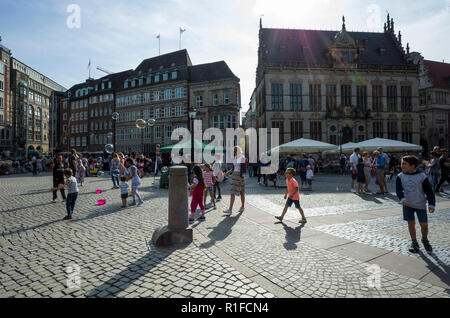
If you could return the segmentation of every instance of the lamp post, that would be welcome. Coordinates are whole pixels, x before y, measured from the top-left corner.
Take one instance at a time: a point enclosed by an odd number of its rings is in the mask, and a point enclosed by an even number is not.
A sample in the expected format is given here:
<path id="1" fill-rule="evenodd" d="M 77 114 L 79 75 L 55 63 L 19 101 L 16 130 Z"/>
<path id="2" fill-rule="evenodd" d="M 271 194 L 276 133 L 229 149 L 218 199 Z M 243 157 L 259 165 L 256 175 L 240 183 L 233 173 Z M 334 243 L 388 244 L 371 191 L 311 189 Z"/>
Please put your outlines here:
<path id="1" fill-rule="evenodd" d="M 192 164 L 194 164 L 195 159 L 194 156 L 194 121 L 196 117 L 197 113 L 197 109 L 196 108 L 192 108 L 189 112 L 189 117 L 191 120 L 191 159 Z"/>
<path id="2" fill-rule="evenodd" d="M 339 128 L 338 136 L 339 140 L 340 150 L 340 156 L 342 156 L 342 138 L 343 134 L 342 132 L 342 128 Z"/>
<path id="3" fill-rule="evenodd" d="M 115 112 L 112 114 L 113 126 L 113 134 L 112 139 L 113 137 L 112 143 L 113 141 L 113 146 L 114 152 L 117 152 L 116 147 L 116 122 L 119 118 L 119 113 Z"/>

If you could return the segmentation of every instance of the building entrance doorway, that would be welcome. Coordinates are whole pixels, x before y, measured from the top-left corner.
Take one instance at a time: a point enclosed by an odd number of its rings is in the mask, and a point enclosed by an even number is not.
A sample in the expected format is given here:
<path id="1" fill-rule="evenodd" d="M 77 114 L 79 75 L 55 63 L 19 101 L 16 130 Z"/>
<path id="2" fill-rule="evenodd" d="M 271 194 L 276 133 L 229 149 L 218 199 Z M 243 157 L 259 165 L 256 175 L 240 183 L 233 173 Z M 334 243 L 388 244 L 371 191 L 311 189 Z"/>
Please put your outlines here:
<path id="1" fill-rule="evenodd" d="M 346 144 L 347 143 L 352 142 L 353 139 L 352 132 L 351 128 L 347 127 L 346 126 L 343 130 L 342 144 Z"/>

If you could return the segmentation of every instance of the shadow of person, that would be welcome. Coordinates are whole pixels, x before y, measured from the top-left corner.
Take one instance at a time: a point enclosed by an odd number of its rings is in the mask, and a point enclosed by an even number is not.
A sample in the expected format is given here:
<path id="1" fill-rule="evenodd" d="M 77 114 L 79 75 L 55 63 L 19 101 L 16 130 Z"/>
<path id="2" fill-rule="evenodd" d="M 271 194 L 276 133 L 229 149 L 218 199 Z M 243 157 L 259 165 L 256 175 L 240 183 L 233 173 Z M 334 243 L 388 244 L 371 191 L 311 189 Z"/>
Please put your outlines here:
<path id="1" fill-rule="evenodd" d="M 225 240 L 231 233 L 232 232 L 232 228 L 237 222 L 241 216 L 242 212 L 237 214 L 233 217 L 226 215 L 222 216 L 224 217 L 222 221 L 208 234 L 208 239 L 209 237 L 210 241 L 203 243 L 198 247 L 202 248 L 208 248 L 214 245 L 216 242 Z"/>
<path id="2" fill-rule="evenodd" d="M 434 273 L 438 278 L 448 286 L 450 286 L 450 267 L 435 254 L 434 253 L 428 254 L 428 255 L 419 250 L 418 254 L 427 264 L 428 269 Z M 450 288 L 446 288 L 446 293 L 450 295 Z M 430 257 L 434 259 L 437 263 L 438 265 L 431 261 Z"/>
<path id="3" fill-rule="evenodd" d="M 286 241 L 283 245 L 286 250 L 293 250 L 297 249 L 297 243 L 300 241 L 301 237 L 301 230 L 305 225 L 304 223 L 294 228 L 291 227 L 282 222 L 278 222 L 278 223 L 282 223 L 284 229 L 286 233 L 285 235 Z"/>
<path id="4" fill-rule="evenodd" d="M 167 248 L 156 248 L 150 240 L 149 246 L 151 251 L 133 263 L 129 264 L 126 268 L 90 292 L 86 297 L 117 297 L 118 294 L 126 289 L 142 276 L 148 273 L 176 250 L 184 249 L 190 245 L 187 243 Z"/>

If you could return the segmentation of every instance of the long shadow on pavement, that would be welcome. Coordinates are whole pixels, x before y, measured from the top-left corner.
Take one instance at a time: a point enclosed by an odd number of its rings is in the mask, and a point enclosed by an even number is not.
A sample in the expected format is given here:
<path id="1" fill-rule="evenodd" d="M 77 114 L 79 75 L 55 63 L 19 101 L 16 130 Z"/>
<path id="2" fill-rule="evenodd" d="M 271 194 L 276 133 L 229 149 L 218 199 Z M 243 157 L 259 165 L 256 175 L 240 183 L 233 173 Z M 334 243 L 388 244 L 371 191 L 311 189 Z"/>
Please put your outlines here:
<path id="1" fill-rule="evenodd" d="M 136 261 L 101 285 L 90 292 L 86 297 L 117 297 L 118 294 L 126 289 L 141 277 L 148 273 L 176 250 L 182 249 L 186 248 L 189 244 L 178 245 L 174 247 L 157 249 L 151 242 L 149 244 L 151 248 L 150 252 Z"/>
<path id="2" fill-rule="evenodd" d="M 301 239 L 301 230 L 305 225 L 306 224 L 302 224 L 294 228 L 291 227 L 282 222 L 277 222 L 276 223 L 281 223 L 283 226 L 286 233 L 285 235 L 286 241 L 283 245 L 286 250 L 293 250 L 297 249 L 297 244 Z"/>
<path id="3" fill-rule="evenodd" d="M 210 241 L 203 243 L 198 247 L 203 248 L 208 248 L 214 245 L 216 242 L 225 240 L 232 232 L 232 228 L 236 223 L 242 215 L 242 212 L 237 214 L 237 215 L 233 217 L 225 215 L 224 214 L 224 219 L 218 224 L 214 227 L 213 231 L 208 234 L 208 239 L 209 237 Z"/>
<path id="4" fill-rule="evenodd" d="M 432 262 L 426 254 L 419 250 L 418 255 L 427 263 L 427 267 L 440 279 L 446 284 L 450 286 L 450 267 L 443 262 L 438 256 L 433 253 L 428 255 L 431 257 L 436 260 L 439 265 L 440 266 L 436 266 L 436 264 Z M 444 291 L 446 292 L 446 293 L 450 295 L 450 287 Z"/>

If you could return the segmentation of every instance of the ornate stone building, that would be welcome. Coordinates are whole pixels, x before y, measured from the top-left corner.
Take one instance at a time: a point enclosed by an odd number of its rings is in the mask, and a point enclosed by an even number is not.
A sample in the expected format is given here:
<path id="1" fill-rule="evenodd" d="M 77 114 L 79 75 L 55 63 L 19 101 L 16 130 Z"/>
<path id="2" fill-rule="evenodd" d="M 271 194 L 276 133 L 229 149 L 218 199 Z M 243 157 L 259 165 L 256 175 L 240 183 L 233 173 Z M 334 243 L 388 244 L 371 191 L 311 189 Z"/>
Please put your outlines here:
<path id="1" fill-rule="evenodd" d="M 420 66 L 419 106 L 420 130 L 421 134 L 420 143 L 426 153 L 432 150 L 434 146 L 450 149 L 449 131 L 450 129 L 450 64 L 448 63 L 425 60 L 416 52 L 416 56 L 415 60 Z"/>
<path id="2" fill-rule="evenodd" d="M 418 110 L 419 68 L 408 60 L 409 44 L 405 52 L 402 45 L 400 32 L 394 34 L 394 21 L 388 17 L 382 33 L 347 31 L 344 17 L 341 31 L 331 31 L 263 28 L 260 20 L 258 59 L 256 75 L 256 87 L 250 104 L 254 103 L 258 118 L 257 127 L 280 128 L 280 144 L 304 137 L 336 144 L 361 141 L 376 137 L 394 139 L 419 144 L 420 138 Z"/>
<path id="3" fill-rule="evenodd" d="M 11 51 L 7 48 L 0 44 L 0 151 L 7 150 L 11 150 L 12 142 L 12 131 L 11 108 L 11 95 L 10 86 L 11 74 L 10 67 Z"/>

